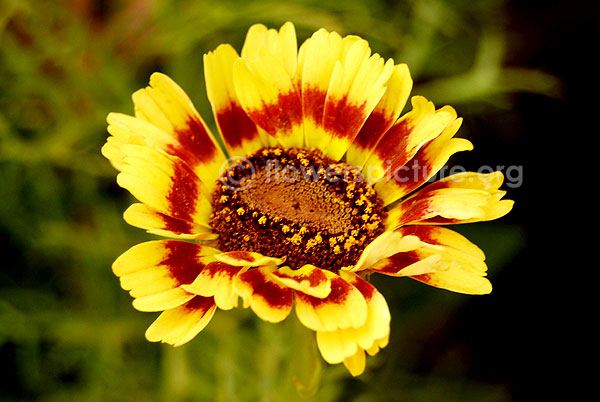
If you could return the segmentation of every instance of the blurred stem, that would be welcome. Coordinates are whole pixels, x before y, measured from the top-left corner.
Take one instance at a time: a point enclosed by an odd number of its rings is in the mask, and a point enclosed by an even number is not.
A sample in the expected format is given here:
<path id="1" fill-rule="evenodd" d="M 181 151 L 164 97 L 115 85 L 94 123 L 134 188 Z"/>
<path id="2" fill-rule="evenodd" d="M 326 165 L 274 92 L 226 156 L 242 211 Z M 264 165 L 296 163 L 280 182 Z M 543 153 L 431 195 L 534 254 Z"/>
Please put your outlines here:
<path id="1" fill-rule="evenodd" d="M 292 371 L 293 378 L 300 401 L 313 401 L 321 383 L 322 365 L 315 339 L 314 333 L 302 325 L 298 319 L 292 319 Z"/>
<path id="2" fill-rule="evenodd" d="M 186 348 L 168 346 L 164 346 L 162 351 L 163 357 L 163 366 L 164 374 L 163 379 L 164 383 L 162 400 L 171 402 L 184 401 L 189 400 L 191 390 L 190 383 L 190 376 L 187 352 Z"/>

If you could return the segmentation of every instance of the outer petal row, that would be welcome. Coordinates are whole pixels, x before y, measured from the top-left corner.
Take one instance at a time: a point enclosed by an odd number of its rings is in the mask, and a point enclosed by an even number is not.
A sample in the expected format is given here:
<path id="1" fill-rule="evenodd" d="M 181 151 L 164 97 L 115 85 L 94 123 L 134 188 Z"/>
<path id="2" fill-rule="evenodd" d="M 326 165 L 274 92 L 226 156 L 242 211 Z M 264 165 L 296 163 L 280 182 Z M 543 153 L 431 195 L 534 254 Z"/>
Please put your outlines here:
<path id="1" fill-rule="evenodd" d="M 463 236 L 449 229 L 443 227 L 419 225 L 420 226 L 406 226 L 398 229 L 383 239 L 390 241 L 389 245 L 382 247 L 382 253 L 370 256 L 381 258 L 368 266 L 367 270 L 391 276 L 407 276 L 433 286 L 460 293 L 475 294 L 483 294 L 490 293 L 492 289 L 489 279 L 485 278 L 487 269 L 484 253 L 476 246 Z M 407 238 L 417 238 L 418 242 L 410 249 L 395 253 L 394 243 L 400 243 Z"/>
<path id="2" fill-rule="evenodd" d="M 261 272 L 261 266 L 268 265 L 267 269 L 276 269 L 272 264 L 282 263 L 282 260 L 242 251 L 223 253 L 216 249 L 191 242 L 172 240 L 159 240 L 142 243 L 134 246 L 121 255 L 113 264 L 113 271 L 120 279 L 122 287 L 134 297 L 133 306 L 140 311 L 164 311 L 148 330 L 147 337 L 149 341 L 161 341 L 176 345 L 182 344 L 193 338 L 207 323 L 217 307 L 227 310 L 237 306 L 238 293 L 234 288 L 234 281 L 248 272 Z M 247 272 L 250 266 L 260 267 Z M 289 292 L 291 309 L 291 289 L 285 289 Z"/>
<path id="3" fill-rule="evenodd" d="M 391 318 L 387 304 L 383 296 L 370 284 L 356 275 L 348 272 L 342 272 L 341 277 L 354 286 L 361 294 L 366 302 L 367 308 L 367 314 L 365 323 L 358 327 L 339 328 L 332 331 L 317 331 L 317 344 L 324 359 L 330 364 L 344 363 L 354 377 L 364 371 L 365 364 L 364 351 L 368 350 L 375 354 L 387 341 L 389 334 Z"/>
<path id="4" fill-rule="evenodd" d="M 160 311 L 178 306 L 190 300 L 194 296 L 182 289 L 180 285 L 192 283 L 196 277 L 211 260 L 210 256 L 218 251 L 218 250 L 188 242 L 178 241 L 151 241 L 134 246 L 119 257 L 113 264 L 113 272 L 119 277 L 123 289 L 128 290 L 134 299 L 133 304 L 136 309 L 143 311 Z"/>
<path id="5" fill-rule="evenodd" d="M 343 272 L 339 275 L 310 266 L 293 271 L 286 267 L 279 269 L 273 264 L 282 261 L 254 253 L 240 252 L 221 253 L 216 249 L 184 241 L 165 240 L 147 242 L 134 246 L 118 258 L 113 265 L 113 271 L 120 278 L 122 287 L 130 292 L 134 299 L 134 307 L 143 311 L 163 311 L 145 333 L 149 341 L 161 341 L 177 346 L 188 342 L 206 326 L 218 307 L 226 310 L 236 307 L 238 295 L 242 297 L 245 307 L 251 307 L 260 318 L 270 322 L 280 322 L 291 313 L 295 294 L 297 316 L 304 325 L 317 332 L 317 342 L 324 359 L 333 364 L 344 363 L 355 376 L 364 370 L 364 350 L 375 353 L 388 337 L 390 316 L 385 300 L 375 288 L 353 273 Z M 248 270 L 251 264 L 258 266 Z"/>
<path id="6" fill-rule="evenodd" d="M 216 180 L 225 157 L 212 134 L 196 110 L 190 99 L 181 88 L 166 75 L 159 73 L 154 73 L 150 78 L 150 86 L 135 92 L 132 96 L 135 109 L 135 115 L 138 119 L 149 123 L 168 135 L 169 139 L 162 143 L 158 140 L 158 136 L 151 137 L 157 140 L 154 144 L 170 154 L 179 157 L 189 165 L 198 176 L 208 181 Z M 146 130 L 135 130 L 133 134 L 142 135 Z"/>
<path id="7" fill-rule="evenodd" d="M 147 146 L 127 144 L 121 147 L 124 156 L 122 164 L 122 170 L 117 177 L 117 183 L 122 187 L 130 191 L 133 196 L 146 205 L 146 208 L 135 207 L 128 212 L 127 218 L 132 224 L 146 228 L 154 228 L 158 230 L 163 230 L 176 234 L 187 234 L 192 235 L 206 233 L 209 226 L 208 222 L 211 210 L 211 206 L 208 197 L 208 191 L 204 184 L 184 161 L 177 157 Z"/>
<path id="8" fill-rule="evenodd" d="M 501 172 L 494 172 L 488 174 L 469 172 L 453 175 L 433 183 L 418 191 L 391 209 L 387 218 L 386 227 L 395 228 L 410 224 L 447 224 L 466 223 L 491 220 L 502 217 L 510 211 L 514 203 L 512 200 L 501 200 L 506 192 L 499 189 L 503 181 L 503 176 Z"/>

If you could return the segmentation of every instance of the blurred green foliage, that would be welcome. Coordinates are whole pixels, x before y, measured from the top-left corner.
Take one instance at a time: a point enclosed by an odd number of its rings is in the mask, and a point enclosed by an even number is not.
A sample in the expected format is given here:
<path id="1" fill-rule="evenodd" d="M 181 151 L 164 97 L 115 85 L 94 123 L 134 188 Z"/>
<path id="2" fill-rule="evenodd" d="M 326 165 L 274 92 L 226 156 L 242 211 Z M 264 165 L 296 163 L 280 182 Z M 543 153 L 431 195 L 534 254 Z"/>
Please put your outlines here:
<path id="1" fill-rule="evenodd" d="M 110 111 L 132 113 L 131 93 L 145 85 L 152 71 L 162 71 L 173 77 L 187 92 L 209 124 L 213 124 L 204 88 L 202 54 L 227 41 L 239 50 L 248 27 L 257 21 L 276 27 L 289 20 L 295 23 L 300 41 L 320 27 L 364 36 L 381 55 L 408 63 L 416 83 L 413 93 L 427 96 L 439 105 L 469 106 L 473 110 L 490 106 L 510 109 L 513 94 L 522 90 L 556 97 L 560 86 L 555 78 L 543 72 L 506 64 L 505 4 L 501 0 L 350 1 L 246 1 L 72 0 L 68 1 L 0 0 L 0 232 L 4 261 L 0 275 L 0 355 L 9 372 L 3 376 L 0 399 L 52 401 L 287 401 L 299 398 L 288 367 L 305 338 L 290 319 L 279 327 L 258 321 L 246 310 L 217 314 L 208 328 L 189 344 L 177 349 L 145 342 L 143 334 L 154 316 L 134 311 L 109 266 L 127 247 L 152 237 L 123 223 L 121 214 L 133 199 L 115 185 L 115 172 L 99 151 L 106 137 L 105 118 Z M 467 298 L 407 281 L 376 278 L 375 282 L 389 300 L 393 318 L 391 345 L 368 363 L 368 372 L 357 380 L 350 380 L 343 367 L 328 367 L 305 345 L 304 362 L 297 362 L 305 373 L 303 393 L 319 401 L 340 400 L 373 401 L 504 401 L 510 399 L 505 385 L 483 383 L 464 375 L 464 357 L 460 350 L 440 359 L 435 371 L 424 373 L 414 368 L 424 346 L 421 340 L 445 323 Z M 464 229 L 487 253 L 492 277 L 523 245 L 521 230 L 513 225 L 484 224 Z M 313 370 L 322 375 L 316 396 L 311 394 Z"/>

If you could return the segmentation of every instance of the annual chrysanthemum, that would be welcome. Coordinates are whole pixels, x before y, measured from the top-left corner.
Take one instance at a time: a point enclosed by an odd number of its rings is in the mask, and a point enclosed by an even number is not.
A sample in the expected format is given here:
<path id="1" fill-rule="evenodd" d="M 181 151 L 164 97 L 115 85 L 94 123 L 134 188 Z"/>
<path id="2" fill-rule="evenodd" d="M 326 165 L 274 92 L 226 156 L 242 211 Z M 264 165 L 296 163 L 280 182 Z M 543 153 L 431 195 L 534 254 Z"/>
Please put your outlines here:
<path id="1" fill-rule="evenodd" d="M 401 116 L 413 84 L 407 67 L 372 53 L 366 40 L 320 29 L 298 48 L 294 26 L 286 22 L 278 31 L 258 24 L 250 27 L 240 55 L 227 43 L 204 55 L 205 80 L 218 134 L 212 133 L 182 89 L 163 73 L 152 74 L 149 86 L 134 93 L 135 117 L 113 112 L 108 117 L 110 136 L 101 151 L 119 171 L 117 182 L 139 200 L 124 212 L 127 223 L 170 239 L 149 241 L 130 248 L 113 263 L 113 270 L 133 298 L 133 306 L 140 311 L 162 312 L 146 331 L 146 339 L 180 345 L 190 341 L 207 325 L 216 311 L 237 308 L 239 299 L 262 319 L 274 323 L 283 321 L 294 310 L 301 324 L 316 332 L 317 345 L 324 359 L 331 364 L 343 363 L 354 376 L 365 370 L 365 352 L 372 356 L 388 344 L 391 317 L 385 298 L 367 279 L 372 273 L 411 278 L 439 288 L 470 294 L 490 293 L 484 253 L 467 239 L 444 225 L 497 219 L 509 212 L 514 202 L 502 199 L 502 173 L 461 173 L 430 182 L 455 152 L 473 149 L 469 140 L 454 137 L 462 122 L 452 107 L 435 108 L 433 103 L 418 95 L 411 99 L 412 110 Z"/>

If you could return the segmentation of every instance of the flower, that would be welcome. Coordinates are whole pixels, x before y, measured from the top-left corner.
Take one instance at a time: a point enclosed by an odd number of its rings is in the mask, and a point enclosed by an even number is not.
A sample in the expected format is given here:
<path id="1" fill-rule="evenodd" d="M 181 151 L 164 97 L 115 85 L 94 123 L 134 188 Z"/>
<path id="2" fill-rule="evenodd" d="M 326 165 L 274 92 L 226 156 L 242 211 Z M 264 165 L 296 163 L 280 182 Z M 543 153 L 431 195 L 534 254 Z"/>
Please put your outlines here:
<path id="1" fill-rule="evenodd" d="M 365 370 L 365 354 L 374 355 L 388 343 L 391 316 L 384 297 L 367 279 L 372 273 L 411 278 L 432 286 L 468 294 L 490 293 L 484 252 L 461 235 L 441 225 L 491 220 L 509 213 L 514 202 L 502 199 L 503 174 L 464 172 L 428 183 L 455 152 L 473 149 L 469 140 L 454 137 L 462 122 L 452 107 L 437 108 L 420 95 L 411 98 L 412 110 L 400 117 L 413 84 L 407 67 L 372 53 L 366 40 L 320 29 L 298 48 L 294 26 L 287 22 L 278 31 L 259 24 L 250 27 L 240 55 L 227 43 L 204 55 L 206 86 L 219 136 L 213 135 L 182 89 L 163 73 L 152 74 L 149 86 L 134 93 L 135 117 L 113 112 L 107 118 L 110 136 L 101 151 L 118 171 L 117 183 L 139 200 L 125 211 L 124 218 L 129 224 L 170 239 L 149 241 L 132 247 L 114 262 L 113 269 L 137 310 L 162 312 L 146 331 L 146 339 L 180 345 L 192 340 L 208 323 L 217 309 L 235 309 L 240 299 L 262 319 L 276 324 L 287 318 L 294 306 L 299 321 L 314 332 L 322 358 L 331 364 L 343 363 L 355 377 Z"/>

